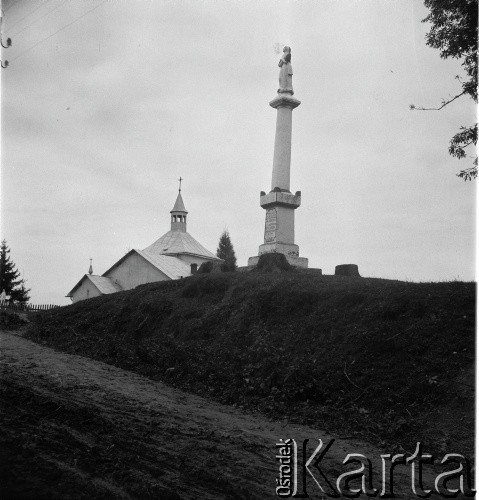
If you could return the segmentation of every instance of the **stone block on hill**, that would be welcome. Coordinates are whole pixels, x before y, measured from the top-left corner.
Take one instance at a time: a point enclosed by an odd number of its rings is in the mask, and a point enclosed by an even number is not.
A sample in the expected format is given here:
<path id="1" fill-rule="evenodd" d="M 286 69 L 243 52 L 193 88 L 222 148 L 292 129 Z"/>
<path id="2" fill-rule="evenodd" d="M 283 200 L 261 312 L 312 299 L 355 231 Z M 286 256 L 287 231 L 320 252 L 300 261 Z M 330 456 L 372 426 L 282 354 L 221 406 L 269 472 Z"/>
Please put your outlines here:
<path id="1" fill-rule="evenodd" d="M 335 268 L 335 275 L 349 276 L 353 276 L 360 277 L 359 271 L 358 270 L 358 266 L 355 264 L 343 264 L 341 265 L 337 265 Z"/>

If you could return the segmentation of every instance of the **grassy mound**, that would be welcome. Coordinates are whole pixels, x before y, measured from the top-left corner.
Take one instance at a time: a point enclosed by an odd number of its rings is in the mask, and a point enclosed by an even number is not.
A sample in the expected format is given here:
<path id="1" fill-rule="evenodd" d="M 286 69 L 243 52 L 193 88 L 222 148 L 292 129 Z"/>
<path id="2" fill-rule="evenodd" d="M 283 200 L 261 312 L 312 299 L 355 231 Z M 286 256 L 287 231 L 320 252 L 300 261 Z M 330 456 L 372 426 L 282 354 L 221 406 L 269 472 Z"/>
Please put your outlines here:
<path id="1" fill-rule="evenodd" d="M 91 299 L 38 315 L 27 333 L 30 338 L 62 350 L 95 358 L 224 402 L 263 412 L 274 418 L 287 418 L 351 436 L 360 436 L 388 446 L 413 452 L 417 440 L 425 442 L 427 451 L 463 453 L 473 457 L 475 284 L 457 282 L 420 284 L 386 280 L 337 276 L 323 276 L 312 270 L 296 270 L 285 273 L 229 273 L 196 275 L 178 282 L 148 284 L 129 291 Z"/>

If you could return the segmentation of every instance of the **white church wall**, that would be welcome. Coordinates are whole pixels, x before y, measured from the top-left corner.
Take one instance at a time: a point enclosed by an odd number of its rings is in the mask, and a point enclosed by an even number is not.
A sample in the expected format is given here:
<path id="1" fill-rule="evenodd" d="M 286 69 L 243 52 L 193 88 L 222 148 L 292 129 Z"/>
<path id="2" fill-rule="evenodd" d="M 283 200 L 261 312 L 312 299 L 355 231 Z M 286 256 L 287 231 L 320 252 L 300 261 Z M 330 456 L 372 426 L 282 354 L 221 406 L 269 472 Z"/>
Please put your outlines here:
<path id="1" fill-rule="evenodd" d="M 147 283 L 167 280 L 171 279 L 160 271 L 138 254 L 134 253 L 128 257 L 119 265 L 110 271 L 105 275 L 117 283 L 125 290 L 134 288 L 139 285 Z"/>
<path id="2" fill-rule="evenodd" d="M 98 289 L 89 279 L 85 279 L 79 287 L 73 292 L 72 297 L 72 302 L 75 303 L 79 301 L 95 297 L 101 295 L 100 291 Z"/>

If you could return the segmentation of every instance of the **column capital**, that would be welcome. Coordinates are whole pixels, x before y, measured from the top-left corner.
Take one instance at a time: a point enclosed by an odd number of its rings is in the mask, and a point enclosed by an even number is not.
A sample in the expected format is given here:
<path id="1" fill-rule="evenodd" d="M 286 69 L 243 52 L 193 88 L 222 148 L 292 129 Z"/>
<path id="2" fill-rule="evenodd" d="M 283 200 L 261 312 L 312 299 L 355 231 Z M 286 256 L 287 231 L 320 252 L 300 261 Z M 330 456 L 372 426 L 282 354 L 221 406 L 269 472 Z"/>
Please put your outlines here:
<path id="1" fill-rule="evenodd" d="M 297 107 L 302 103 L 298 100 L 288 95 L 281 94 L 277 94 L 279 95 L 273 99 L 269 104 L 272 107 L 276 109 L 281 107 L 285 107 L 293 109 Z"/>
<path id="2" fill-rule="evenodd" d="M 276 206 L 282 206 L 293 209 L 297 209 L 301 204 L 301 192 L 297 191 L 295 195 L 291 193 L 278 190 L 274 192 L 274 190 L 267 194 L 261 193 L 260 196 L 260 203 L 261 207 L 265 209 Z"/>

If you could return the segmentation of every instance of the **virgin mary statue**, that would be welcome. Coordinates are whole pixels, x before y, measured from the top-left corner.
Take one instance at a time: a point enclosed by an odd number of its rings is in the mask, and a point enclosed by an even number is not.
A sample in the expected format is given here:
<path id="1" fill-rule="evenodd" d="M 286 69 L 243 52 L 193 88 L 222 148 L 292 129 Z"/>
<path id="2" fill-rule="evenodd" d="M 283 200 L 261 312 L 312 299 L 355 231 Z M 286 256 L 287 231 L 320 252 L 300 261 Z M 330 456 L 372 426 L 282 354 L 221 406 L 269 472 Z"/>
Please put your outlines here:
<path id="1" fill-rule="evenodd" d="M 279 86 L 278 93 L 288 93 L 292 95 L 294 94 L 292 84 L 292 78 L 293 72 L 291 62 L 291 47 L 285 46 L 283 50 L 283 55 L 280 60 L 278 64 L 280 68 L 279 79 Z"/>

